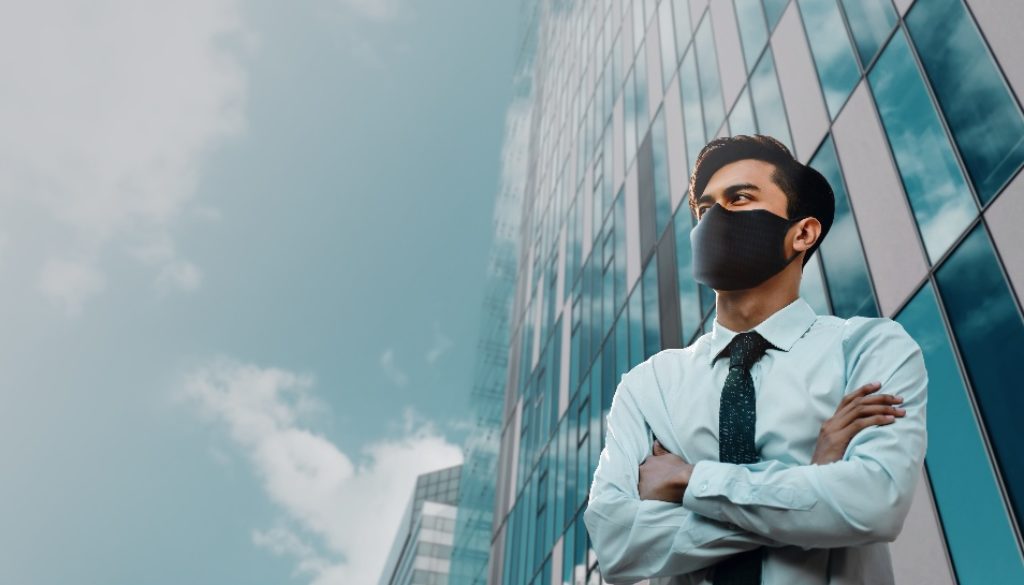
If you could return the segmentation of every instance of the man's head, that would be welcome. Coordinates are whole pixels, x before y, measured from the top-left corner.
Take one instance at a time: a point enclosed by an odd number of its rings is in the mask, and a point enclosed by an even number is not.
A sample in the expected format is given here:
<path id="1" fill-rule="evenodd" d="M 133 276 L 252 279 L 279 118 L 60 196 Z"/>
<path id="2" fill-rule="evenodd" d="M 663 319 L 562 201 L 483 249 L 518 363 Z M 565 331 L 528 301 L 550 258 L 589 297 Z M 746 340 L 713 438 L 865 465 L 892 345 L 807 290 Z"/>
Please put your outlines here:
<path id="1" fill-rule="evenodd" d="M 804 266 L 828 233 L 833 221 L 835 204 L 833 191 L 827 180 L 816 170 L 797 161 L 785 145 L 774 138 L 764 135 L 739 135 L 712 140 L 699 153 L 690 179 L 689 204 L 691 211 L 699 221 L 702 213 L 715 203 L 730 211 L 742 211 L 764 209 L 784 218 L 806 217 L 790 228 L 800 230 L 816 221 L 818 237 L 805 252 L 803 260 Z"/>

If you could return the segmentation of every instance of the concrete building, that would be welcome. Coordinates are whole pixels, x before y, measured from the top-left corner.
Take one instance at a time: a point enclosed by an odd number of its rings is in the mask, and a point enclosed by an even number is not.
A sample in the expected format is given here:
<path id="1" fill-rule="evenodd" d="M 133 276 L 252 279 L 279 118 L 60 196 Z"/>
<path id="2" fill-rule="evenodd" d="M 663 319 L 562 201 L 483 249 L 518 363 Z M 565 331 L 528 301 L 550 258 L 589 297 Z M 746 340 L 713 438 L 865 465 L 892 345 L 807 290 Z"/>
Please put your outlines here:
<path id="1" fill-rule="evenodd" d="M 539 0 L 528 2 L 517 81 L 525 136 L 510 137 L 519 158 L 507 163 L 521 172 L 523 199 L 518 270 L 513 308 L 489 578 L 491 585 L 535 585 L 602 582 L 581 516 L 603 441 L 604 417 L 621 374 L 662 349 L 687 346 L 710 328 L 714 313 L 714 292 L 692 281 L 688 235 L 694 221 L 686 202 L 687 181 L 698 150 L 715 136 L 758 133 L 773 135 L 829 179 L 837 199 L 834 227 L 805 269 L 801 294 L 819 314 L 885 316 L 900 322 L 922 347 L 929 372 L 929 442 L 925 470 L 902 534 L 890 547 L 900 583 L 1024 583 L 1021 524 L 1024 519 L 1024 439 L 1018 420 L 1024 405 L 1017 367 L 1024 359 L 1024 229 L 1024 119 L 1019 98 L 1024 92 L 1024 3 L 983 0 Z"/>

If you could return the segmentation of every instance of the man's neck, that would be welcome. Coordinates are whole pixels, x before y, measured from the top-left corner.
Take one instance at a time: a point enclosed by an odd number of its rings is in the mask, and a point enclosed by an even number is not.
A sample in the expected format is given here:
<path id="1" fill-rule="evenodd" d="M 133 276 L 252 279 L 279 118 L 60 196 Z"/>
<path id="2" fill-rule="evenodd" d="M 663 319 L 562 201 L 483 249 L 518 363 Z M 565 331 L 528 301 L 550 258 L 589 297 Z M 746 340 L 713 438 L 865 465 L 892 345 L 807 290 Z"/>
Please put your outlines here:
<path id="1" fill-rule="evenodd" d="M 749 289 L 735 291 L 718 291 L 716 301 L 717 320 L 723 325 L 732 331 L 741 332 L 750 330 L 779 310 L 787 306 L 799 297 L 798 287 L 788 286 L 765 287 L 769 282 L 765 282 L 762 286 Z"/>

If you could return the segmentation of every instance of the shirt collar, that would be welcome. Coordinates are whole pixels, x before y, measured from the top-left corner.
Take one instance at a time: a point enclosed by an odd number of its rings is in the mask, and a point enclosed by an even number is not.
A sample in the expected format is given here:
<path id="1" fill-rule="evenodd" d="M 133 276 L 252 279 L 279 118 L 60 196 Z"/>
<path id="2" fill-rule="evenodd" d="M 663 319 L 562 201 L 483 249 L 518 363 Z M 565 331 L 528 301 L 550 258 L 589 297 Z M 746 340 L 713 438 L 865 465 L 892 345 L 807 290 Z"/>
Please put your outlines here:
<path id="1" fill-rule="evenodd" d="M 795 342 L 806 332 L 816 319 L 817 315 L 813 308 L 801 297 L 797 297 L 794 301 L 771 315 L 753 328 L 757 332 L 775 347 L 784 351 L 789 351 Z M 714 365 L 715 360 L 738 333 L 727 328 L 718 321 L 716 312 L 711 331 L 705 338 L 709 347 L 708 364 Z"/>

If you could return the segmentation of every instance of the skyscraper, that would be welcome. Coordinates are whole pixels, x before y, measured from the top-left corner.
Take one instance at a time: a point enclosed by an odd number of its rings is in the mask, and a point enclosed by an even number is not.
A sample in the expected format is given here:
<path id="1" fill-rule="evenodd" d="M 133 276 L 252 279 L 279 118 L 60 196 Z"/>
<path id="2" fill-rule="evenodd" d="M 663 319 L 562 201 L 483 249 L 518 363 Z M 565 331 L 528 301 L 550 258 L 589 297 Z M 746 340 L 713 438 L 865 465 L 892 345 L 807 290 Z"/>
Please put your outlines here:
<path id="1" fill-rule="evenodd" d="M 408 503 L 383 571 L 378 585 L 447 585 L 450 566 L 462 464 L 418 476 L 414 492 Z"/>
<path id="2" fill-rule="evenodd" d="M 902 324 L 922 347 L 929 372 L 929 443 L 924 474 L 900 538 L 891 545 L 897 579 L 906 583 L 1024 583 L 1021 526 L 1024 515 L 1024 446 L 1015 417 L 1024 411 L 1024 397 L 1014 369 L 1024 358 L 1024 231 L 1018 228 L 1024 217 L 1024 117 L 1018 97 L 1024 89 L 1024 50 L 1015 37 L 1024 18 L 1024 3 L 976 0 L 542 0 L 528 3 L 518 70 L 525 134 L 514 138 L 525 149 L 519 258 L 513 306 L 489 584 L 600 583 L 600 572 L 582 521 L 588 490 L 603 443 L 606 413 L 621 374 L 662 349 L 687 346 L 712 326 L 715 293 L 692 279 L 687 181 L 699 148 L 718 135 L 772 134 L 829 180 L 837 197 L 833 229 L 805 268 L 801 294 L 821 315 L 889 317 Z"/>

